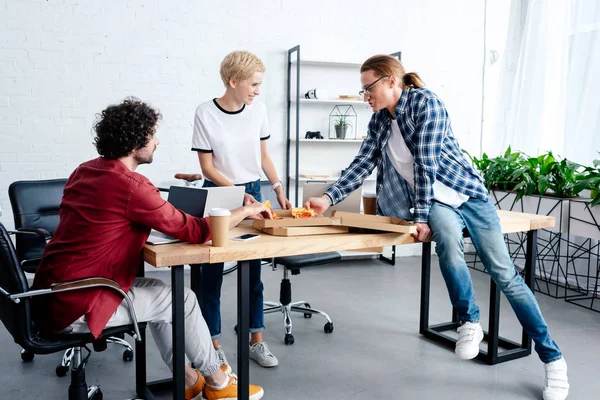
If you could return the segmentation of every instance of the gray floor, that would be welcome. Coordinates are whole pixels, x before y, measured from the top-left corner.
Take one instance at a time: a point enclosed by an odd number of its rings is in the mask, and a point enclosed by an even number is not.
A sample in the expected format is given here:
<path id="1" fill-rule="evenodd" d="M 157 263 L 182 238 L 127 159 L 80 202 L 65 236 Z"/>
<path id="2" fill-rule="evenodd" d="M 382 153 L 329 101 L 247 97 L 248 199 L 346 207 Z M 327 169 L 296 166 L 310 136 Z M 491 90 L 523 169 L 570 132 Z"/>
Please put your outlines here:
<path id="1" fill-rule="evenodd" d="M 294 300 L 308 300 L 315 307 L 328 312 L 335 322 L 335 330 L 331 335 L 323 332 L 324 321 L 320 318 L 305 319 L 300 315 L 295 315 L 294 322 L 295 345 L 285 346 L 280 314 L 267 315 L 265 338 L 280 361 L 279 367 L 268 370 L 251 363 L 251 381 L 265 387 L 265 399 L 473 399 L 540 399 L 543 382 L 543 367 L 536 355 L 495 366 L 488 366 L 475 361 L 464 362 L 456 358 L 453 352 L 425 340 L 418 333 L 420 258 L 402 258 L 395 267 L 375 261 L 352 261 L 304 270 L 301 275 L 292 277 Z M 540 305 L 554 337 L 561 347 L 568 363 L 571 386 L 570 400 L 596 399 L 600 390 L 600 381 L 597 374 L 600 357 L 600 314 L 538 294 Z M 70 378 L 57 378 L 53 372 L 59 355 L 37 356 L 32 363 L 21 363 L 19 351 L 4 328 L 0 328 L 0 399 L 65 399 Z M 93 354 L 87 369 L 88 383 L 101 385 L 106 399 L 126 399 L 134 396 L 134 364 L 121 362 L 121 352 L 111 345 L 106 352 Z M 223 288 L 223 345 L 231 362 L 235 364 L 235 274 L 226 276 Z M 446 322 L 450 314 L 446 291 L 437 268 L 432 279 L 432 302 L 431 317 L 433 322 Z M 501 321 L 501 335 L 518 340 L 520 336 L 519 324 L 503 298 Z M 488 276 L 474 270 L 473 277 L 482 313 L 482 323 L 487 324 Z M 162 364 L 153 343 L 149 343 L 149 374 L 151 379 L 166 377 L 169 371 Z M 263 271 L 266 299 L 277 300 L 281 271 Z M 168 281 L 170 276 L 167 271 L 148 274 Z"/>

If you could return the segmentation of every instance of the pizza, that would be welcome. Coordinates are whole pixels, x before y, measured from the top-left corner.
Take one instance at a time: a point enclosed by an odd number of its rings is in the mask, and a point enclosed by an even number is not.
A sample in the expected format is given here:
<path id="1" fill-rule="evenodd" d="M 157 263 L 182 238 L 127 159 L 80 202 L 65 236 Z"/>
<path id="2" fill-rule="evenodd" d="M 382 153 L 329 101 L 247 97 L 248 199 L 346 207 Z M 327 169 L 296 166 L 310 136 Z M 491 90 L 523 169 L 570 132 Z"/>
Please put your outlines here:
<path id="1" fill-rule="evenodd" d="M 315 211 L 311 209 L 303 208 L 292 208 L 291 213 L 292 211 L 292 217 L 295 219 L 304 219 L 311 218 L 315 217 Z"/>
<path id="2" fill-rule="evenodd" d="M 263 204 L 268 208 L 271 214 L 273 220 L 279 220 L 283 219 L 283 217 L 277 216 L 272 208 L 271 202 L 268 200 L 266 200 Z"/>

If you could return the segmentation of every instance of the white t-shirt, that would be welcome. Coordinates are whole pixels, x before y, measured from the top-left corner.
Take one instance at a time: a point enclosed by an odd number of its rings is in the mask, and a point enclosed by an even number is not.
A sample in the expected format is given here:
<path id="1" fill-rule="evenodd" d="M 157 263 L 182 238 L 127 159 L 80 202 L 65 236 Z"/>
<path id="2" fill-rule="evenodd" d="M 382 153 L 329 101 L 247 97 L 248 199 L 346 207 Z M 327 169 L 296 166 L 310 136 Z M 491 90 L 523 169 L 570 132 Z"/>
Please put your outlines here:
<path id="1" fill-rule="evenodd" d="M 414 191 L 414 159 L 408 148 L 400 131 L 397 121 L 393 120 L 391 125 L 392 127 L 392 132 L 388 140 L 386 147 L 386 152 L 392 164 L 400 175 L 409 183 Z M 455 208 L 461 205 L 470 198 L 466 195 L 458 192 L 435 179 L 433 186 L 433 190 L 434 194 L 433 199 Z"/>
<path id="2" fill-rule="evenodd" d="M 255 181 L 261 178 L 261 148 L 260 141 L 270 138 L 266 109 L 264 105 L 260 103 L 245 105 L 238 111 L 232 112 L 224 110 L 217 103 L 215 99 L 198 106 L 195 114 L 192 145 L 192 151 L 213 153 L 213 165 L 218 172 L 234 184 L 241 184 Z"/>

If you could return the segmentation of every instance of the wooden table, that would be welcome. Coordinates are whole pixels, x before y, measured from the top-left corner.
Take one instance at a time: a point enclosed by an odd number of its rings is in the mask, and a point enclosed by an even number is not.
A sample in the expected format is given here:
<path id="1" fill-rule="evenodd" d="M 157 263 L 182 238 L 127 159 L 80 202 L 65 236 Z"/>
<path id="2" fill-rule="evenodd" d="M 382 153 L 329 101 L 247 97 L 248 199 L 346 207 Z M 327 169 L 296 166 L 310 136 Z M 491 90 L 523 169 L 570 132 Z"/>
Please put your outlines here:
<path id="1" fill-rule="evenodd" d="M 166 388 L 173 384 L 173 399 L 184 399 L 184 366 L 185 360 L 184 347 L 184 318 L 183 297 L 184 281 L 183 264 L 215 263 L 235 261 L 239 263 L 237 271 L 238 359 L 237 367 L 239 399 L 248 400 L 249 370 L 249 349 L 248 345 L 249 325 L 249 260 L 373 247 L 399 245 L 417 243 L 410 234 L 384 233 L 349 233 L 313 236 L 289 237 L 270 236 L 263 233 L 258 239 L 246 242 L 232 241 L 225 247 L 180 243 L 161 245 L 146 245 L 144 249 L 144 260 L 155 267 L 171 267 L 173 302 L 173 379 L 147 383 L 145 377 L 145 339 L 140 345 L 136 344 L 136 362 L 138 367 L 143 365 L 143 378 L 138 376 L 137 393 L 140 398 L 153 399 L 152 391 Z M 554 226 L 554 218 L 501 211 L 500 215 L 503 232 L 528 232 L 527 260 L 528 284 L 532 290 L 535 270 L 535 230 Z M 440 332 L 444 329 L 428 326 L 429 298 L 429 276 L 431 256 L 431 243 L 423 243 L 422 266 L 423 264 L 421 303 L 421 333 L 432 340 L 450 347 L 448 339 Z M 247 233 L 257 233 L 249 221 L 245 221 L 230 232 L 230 238 Z M 495 317 L 490 316 L 490 326 L 495 319 L 496 327 L 490 330 L 490 338 L 497 337 L 499 308 L 499 301 L 494 307 Z M 497 350 L 498 340 L 489 340 L 488 344 Z M 530 340 L 524 335 L 523 339 L 528 342 L 529 353 L 520 356 L 530 355 L 531 347 Z M 195 268 L 191 269 L 192 277 L 200 272 Z M 499 300 L 499 294 L 496 289 L 495 299 Z"/>

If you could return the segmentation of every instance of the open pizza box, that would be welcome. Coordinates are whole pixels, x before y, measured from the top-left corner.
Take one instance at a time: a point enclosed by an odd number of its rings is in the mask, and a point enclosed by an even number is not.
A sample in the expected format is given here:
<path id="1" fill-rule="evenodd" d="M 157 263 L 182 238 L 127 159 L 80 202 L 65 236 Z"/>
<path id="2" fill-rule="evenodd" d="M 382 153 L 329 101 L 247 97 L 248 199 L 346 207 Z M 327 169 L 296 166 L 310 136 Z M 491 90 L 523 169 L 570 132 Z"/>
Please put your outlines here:
<path id="1" fill-rule="evenodd" d="M 325 217 L 299 218 L 297 219 L 293 218 L 291 210 L 274 210 L 275 215 L 283 219 L 259 220 L 253 220 L 253 227 L 259 229 L 268 234 L 276 236 L 298 236 L 317 235 L 332 234 L 347 233 L 349 228 L 340 226 L 339 218 Z"/>
<path id="2" fill-rule="evenodd" d="M 253 227 L 257 229 L 274 228 L 303 227 L 312 227 L 340 225 L 339 219 L 330 217 L 323 217 L 319 216 L 311 218 L 300 218 L 296 219 L 292 217 L 292 210 L 274 210 L 275 215 L 283 219 L 275 219 L 253 220 Z"/>
<path id="3" fill-rule="evenodd" d="M 332 218 L 339 220 L 339 224 L 344 227 L 360 228 L 380 231 L 402 233 L 416 233 L 416 226 L 402 219 L 393 217 L 362 214 L 339 211 L 334 211 Z"/>

